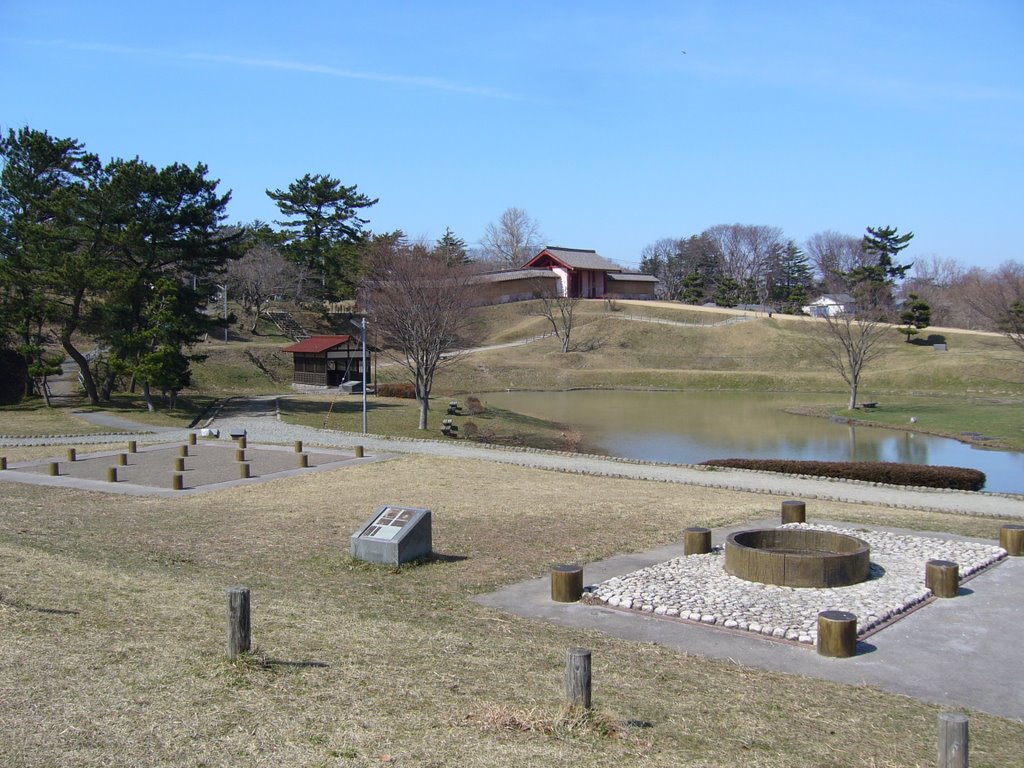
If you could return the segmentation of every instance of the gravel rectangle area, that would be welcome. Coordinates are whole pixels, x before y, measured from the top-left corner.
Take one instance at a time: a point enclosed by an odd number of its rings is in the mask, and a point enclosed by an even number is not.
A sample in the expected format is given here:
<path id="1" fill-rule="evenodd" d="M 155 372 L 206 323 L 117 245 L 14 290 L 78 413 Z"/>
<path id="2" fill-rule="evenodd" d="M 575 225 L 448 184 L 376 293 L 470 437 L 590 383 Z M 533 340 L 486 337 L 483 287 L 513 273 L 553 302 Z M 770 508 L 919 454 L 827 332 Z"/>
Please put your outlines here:
<path id="1" fill-rule="evenodd" d="M 777 586 L 745 581 L 724 571 L 724 549 L 716 546 L 710 554 L 682 556 L 599 583 L 585 597 L 588 602 L 673 619 L 690 621 L 812 645 L 817 643 L 817 614 L 826 610 L 847 611 L 856 615 L 858 636 L 864 636 L 903 615 L 932 596 L 924 581 L 927 560 L 938 559 L 957 562 L 961 580 L 1007 556 L 1004 548 L 976 542 L 940 539 L 899 533 L 842 528 L 824 525 L 795 524 L 782 527 L 832 531 L 863 539 L 871 547 L 871 572 L 867 581 L 850 586 L 824 589 Z"/>

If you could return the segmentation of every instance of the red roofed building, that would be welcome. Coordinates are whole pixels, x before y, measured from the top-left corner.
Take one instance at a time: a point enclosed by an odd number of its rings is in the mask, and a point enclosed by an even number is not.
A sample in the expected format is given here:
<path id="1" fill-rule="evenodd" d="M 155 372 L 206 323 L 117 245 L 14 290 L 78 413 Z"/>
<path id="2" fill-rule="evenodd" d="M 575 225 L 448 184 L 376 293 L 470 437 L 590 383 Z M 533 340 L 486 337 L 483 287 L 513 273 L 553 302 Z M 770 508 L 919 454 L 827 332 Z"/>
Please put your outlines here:
<path id="1" fill-rule="evenodd" d="M 654 276 L 623 272 L 619 266 L 590 249 L 578 249 L 548 246 L 523 266 L 521 270 L 547 269 L 556 274 L 560 283 L 558 294 L 570 298 L 619 298 L 648 299 L 653 298 L 658 280 Z"/>
<path id="2" fill-rule="evenodd" d="M 337 387 L 347 383 L 362 382 L 362 346 L 359 338 L 351 335 L 315 335 L 281 350 L 293 354 L 294 367 L 293 374 L 293 384 L 318 387 Z M 371 367 L 372 353 L 380 350 L 367 345 L 367 366 Z"/>

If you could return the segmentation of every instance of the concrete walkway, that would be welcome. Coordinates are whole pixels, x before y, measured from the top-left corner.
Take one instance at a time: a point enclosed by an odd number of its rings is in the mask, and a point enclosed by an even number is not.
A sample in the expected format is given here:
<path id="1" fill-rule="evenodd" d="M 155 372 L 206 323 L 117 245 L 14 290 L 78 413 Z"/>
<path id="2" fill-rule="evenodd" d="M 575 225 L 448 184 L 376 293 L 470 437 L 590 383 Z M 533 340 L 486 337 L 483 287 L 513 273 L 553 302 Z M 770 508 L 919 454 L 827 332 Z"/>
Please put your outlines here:
<path id="1" fill-rule="evenodd" d="M 1024 631 L 1024 557 L 1007 558 L 963 583 L 959 595 L 951 599 L 935 599 L 858 643 L 857 656 L 845 659 L 821 657 L 813 648 L 752 635 L 633 611 L 579 603 L 554 603 L 550 597 L 550 577 L 523 582 L 474 599 L 478 603 L 512 614 L 549 621 L 564 626 L 593 630 L 633 641 L 655 643 L 675 650 L 753 667 L 856 685 L 868 685 L 953 709 L 968 708 L 1024 722 L 1024 668 L 1018 663 L 1020 638 Z M 584 582 L 590 585 L 680 556 L 679 544 L 642 553 L 620 556 L 584 566 Z M 719 546 L 733 530 L 779 524 L 778 520 L 754 522 L 713 532 L 713 542 Z"/>

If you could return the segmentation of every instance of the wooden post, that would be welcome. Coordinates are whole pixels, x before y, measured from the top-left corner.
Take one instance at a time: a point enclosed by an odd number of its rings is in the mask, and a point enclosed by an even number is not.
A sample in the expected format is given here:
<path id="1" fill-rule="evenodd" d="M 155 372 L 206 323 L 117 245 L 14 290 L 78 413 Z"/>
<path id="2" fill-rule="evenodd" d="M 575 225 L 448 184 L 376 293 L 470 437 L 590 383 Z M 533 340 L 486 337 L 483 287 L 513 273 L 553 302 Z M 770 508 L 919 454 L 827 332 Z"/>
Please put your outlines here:
<path id="1" fill-rule="evenodd" d="M 189 457 L 189 450 L 188 445 L 183 445 L 179 447 L 179 457 Z"/>
<path id="2" fill-rule="evenodd" d="M 243 587 L 234 587 L 228 590 L 228 658 L 233 661 L 237 659 L 240 654 L 248 652 L 251 646 L 250 589 Z"/>
<path id="3" fill-rule="evenodd" d="M 581 708 L 589 711 L 592 705 L 592 655 L 591 650 L 582 648 L 569 648 L 566 657 L 565 680 L 565 691 L 566 705 L 571 709 Z"/>
<path id="4" fill-rule="evenodd" d="M 711 530 L 704 527 L 691 527 L 684 530 L 684 555 L 703 554 L 708 554 L 711 550 Z"/>
<path id="5" fill-rule="evenodd" d="M 197 434 L 193 432 L 188 434 L 188 445 L 193 446 L 197 445 Z"/>
<path id="6" fill-rule="evenodd" d="M 243 449 L 247 448 L 247 439 L 244 435 L 239 437 L 237 442 L 238 448 Z"/>
<path id="7" fill-rule="evenodd" d="M 185 469 L 185 459 L 182 457 L 176 457 L 175 460 L 175 466 L 174 468 L 176 472 L 183 472 Z"/>
<path id="8" fill-rule="evenodd" d="M 806 522 L 806 506 L 805 502 L 797 500 L 789 500 L 781 502 L 781 524 L 796 523 L 802 523 Z"/>
<path id="9" fill-rule="evenodd" d="M 356 458 L 364 458 L 364 446 L 360 445 L 355 446 L 355 450 L 354 454 Z"/>
<path id="10" fill-rule="evenodd" d="M 940 713 L 938 717 L 938 757 L 937 764 L 938 768 L 968 768 L 969 736 L 969 719 L 964 715 L 952 713 Z"/>
<path id="11" fill-rule="evenodd" d="M 245 448 L 241 448 L 236 450 L 235 457 L 236 461 L 241 462 L 246 461 L 245 454 Z"/>
<path id="12" fill-rule="evenodd" d="M 240 472 L 240 479 L 250 479 L 250 464 L 243 462 L 239 464 Z"/>
<path id="13" fill-rule="evenodd" d="M 75 462 L 77 458 L 76 448 L 68 448 L 67 451 L 67 462 Z"/>
<path id="14" fill-rule="evenodd" d="M 60 472 L 58 462 L 49 462 L 48 473 L 51 476 L 59 476 Z"/>
<path id="15" fill-rule="evenodd" d="M 303 443 L 300 439 L 294 442 L 294 451 L 297 453 L 303 453 Z"/>
<path id="16" fill-rule="evenodd" d="M 817 650 L 818 654 L 826 657 L 845 658 L 854 656 L 856 652 L 857 637 L 856 616 L 852 613 L 835 610 L 819 612 L 817 625 L 818 629 Z"/>
<path id="17" fill-rule="evenodd" d="M 308 468 L 309 464 L 309 458 L 308 454 L 304 453 L 300 453 L 298 459 L 299 457 L 299 462 L 298 466 L 301 468 Z"/>
<path id="18" fill-rule="evenodd" d="M 117 467 L 108 467 L 107 470 L 107 481 L 115 483 L 117 482 Z"/>
<path id="19" fill-rule="evenodd" d="M 127 442 L 127 449 L 129 453 L 137 453 L 137 441 L 132 440 Z"/>
<path id="20" fill-rule="evenodd" d="M 0 471 L 8 469 L 7 468 L 7 457 L 5 456 L 0 456 Z"/>
<path id="21" fill-rule="evenodd" d="M 551 600 L 559 602 L 576 602 L 582 597 L 583 579 L 583 570 L 581 566 L 573 565 L 555 565 L 551 571 Z"/>
<path id="22" fill-rule="evenodd" d="M 125 452 L 118 455 L 118 462 L 119 466 L 128 466 L 128 456 Z"/>
<path id="23" fill-rule="evenodd" d="M 183 490 L 183 475 L 176 473 L 172 475 L 172 490 L 178 491 Z"/>
<path id="24" fill-rule="evenodd" d="M 951 561 L 933 559 L 927 561 L 926 568 L 925 585 L 936 597 L 949 598 L 957 596 L 959 589 L 959 581 L 958 564 Z"/>
<path id="25" fill-rule="evenodd" d="M 1009 524 L 1001 526 L 999 541 L 1001 547 L 1007 550 L 1008 555 L 1013 556 L 1024 556 L 1024 525 Z"/>

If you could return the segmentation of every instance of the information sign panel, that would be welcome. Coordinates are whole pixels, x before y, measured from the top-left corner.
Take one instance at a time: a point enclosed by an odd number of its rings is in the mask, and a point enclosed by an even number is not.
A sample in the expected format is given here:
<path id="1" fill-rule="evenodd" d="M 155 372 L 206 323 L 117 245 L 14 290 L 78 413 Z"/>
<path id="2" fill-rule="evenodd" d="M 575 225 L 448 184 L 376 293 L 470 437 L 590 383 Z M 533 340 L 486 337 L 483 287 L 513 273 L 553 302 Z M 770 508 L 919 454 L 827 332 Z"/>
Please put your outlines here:
<path id="1" fill-rule="evenodd" d="M 353 557 L 367 562 L 383 564 L 398 564 L 428 556 L 432 550 L 431 513 L 429 509 L 389 505 L 378 509 L 351 537 L 351 552 Z"/>

